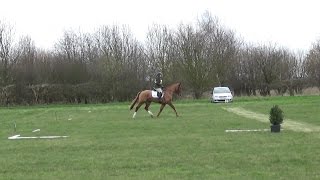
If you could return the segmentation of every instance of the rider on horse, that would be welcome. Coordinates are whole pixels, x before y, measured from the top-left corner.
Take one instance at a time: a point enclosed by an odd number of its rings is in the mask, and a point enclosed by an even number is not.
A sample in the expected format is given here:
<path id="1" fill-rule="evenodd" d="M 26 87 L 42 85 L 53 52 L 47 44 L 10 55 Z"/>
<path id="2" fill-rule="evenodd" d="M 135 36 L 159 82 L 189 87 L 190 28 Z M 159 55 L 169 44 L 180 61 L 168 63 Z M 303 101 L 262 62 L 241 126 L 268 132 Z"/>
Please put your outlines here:
<path id="1" fill-rule="evenodd" d="M 159 71 L 156 75 L 156 77 L 154 83 L 154 90 L 158 91 L 157 92 L 157 95 L 160 101 L 163 92 L 162 88 L 163 90 L 162 79 L 162 73 L 160 72 Z"/>

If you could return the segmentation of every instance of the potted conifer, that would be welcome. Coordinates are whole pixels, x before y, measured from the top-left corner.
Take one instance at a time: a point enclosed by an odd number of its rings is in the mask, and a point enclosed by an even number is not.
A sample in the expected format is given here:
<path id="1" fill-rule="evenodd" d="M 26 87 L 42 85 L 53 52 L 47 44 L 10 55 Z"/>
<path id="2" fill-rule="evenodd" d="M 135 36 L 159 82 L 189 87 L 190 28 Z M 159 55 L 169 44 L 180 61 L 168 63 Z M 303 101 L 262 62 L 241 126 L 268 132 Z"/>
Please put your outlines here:
<path id="1" fill-rule="evenodd" d="M 282 123 L 284 118 L 283 113 L 283 111 L 278 107 L 280 106 L 276 105 L 271 108 L 270 113 L 269 119 L 271 124 L 270 129 L 271 127 L 271 132 L 280 132 L 281 127 L 281 123 Z"/>

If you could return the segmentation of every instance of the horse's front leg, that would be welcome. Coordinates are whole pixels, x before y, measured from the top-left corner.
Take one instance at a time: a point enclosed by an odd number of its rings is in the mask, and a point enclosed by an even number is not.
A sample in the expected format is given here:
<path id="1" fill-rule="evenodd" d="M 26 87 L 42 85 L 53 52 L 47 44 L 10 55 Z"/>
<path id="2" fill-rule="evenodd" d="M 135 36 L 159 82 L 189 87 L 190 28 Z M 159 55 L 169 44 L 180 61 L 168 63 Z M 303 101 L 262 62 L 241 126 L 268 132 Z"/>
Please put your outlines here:
<path id="1" fill-rule="evenodd" d="M 175 111 L 176 115 L 177 118 L 178 116 L 178 114 L 173 104 L 171 102 L 167 104 Z"/>
<path id="2" fill-rule="evenodd" d="M 161 104 L 160 110 L 158 114 L 157 115 L 158 118 L 159 116 L 166 104 Z"/>

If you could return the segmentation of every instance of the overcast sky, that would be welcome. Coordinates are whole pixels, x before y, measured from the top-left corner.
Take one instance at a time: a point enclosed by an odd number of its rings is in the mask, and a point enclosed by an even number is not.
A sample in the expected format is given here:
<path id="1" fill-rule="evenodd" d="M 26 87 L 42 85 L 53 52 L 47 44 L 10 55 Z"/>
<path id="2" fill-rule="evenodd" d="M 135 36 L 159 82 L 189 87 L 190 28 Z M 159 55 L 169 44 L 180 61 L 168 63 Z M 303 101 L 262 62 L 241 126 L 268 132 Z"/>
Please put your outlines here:
<path id="1" fill-rule="evenodd" d="M 314 42 L 320 38 L 320 25 L 319 21 L 320 15 L 320 0 L 156 0 L 44 0 L 0 0 L 1 9 L 0 12 L 0 20 L 12 25 L 17 36 L 24 35 L 28 35 L 34 40 L 37 47 L 51 48 L 58 39 L 61 38 L 64 30 L 80 30 L 84 32 L 92 32 L 101 25 L 128 25 L 136 38 L 143 41 L 148 29 L 153 23 L 167 25 L 175 29 L 181 23 L 195 23 L 196 19 L 200 16 L 207 10 L 214 16 L 218 17 L 220 21 L 224 26 L 233 30 L 247 42 L 263 44 L 276 43 L 280 46 L 284 46 L 293 50 L 308 50 Z"/>

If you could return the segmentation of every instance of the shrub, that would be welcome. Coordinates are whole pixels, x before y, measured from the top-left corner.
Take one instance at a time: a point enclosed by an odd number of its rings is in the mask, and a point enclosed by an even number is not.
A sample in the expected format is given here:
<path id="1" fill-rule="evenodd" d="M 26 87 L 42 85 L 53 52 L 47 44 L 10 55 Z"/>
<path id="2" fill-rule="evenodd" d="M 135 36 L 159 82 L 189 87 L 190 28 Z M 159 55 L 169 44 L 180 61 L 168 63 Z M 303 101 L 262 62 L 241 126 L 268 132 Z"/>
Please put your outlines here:
<path id="1" fill-rule="evenodd" d="M 269 117 L 270 123 L 274 125 L 278 125 L 282 123 L 284 118 L 283 113 L 283 111 L 277 106 L 279 105 L 276 105 L 272 107 L 270 111 L 270 115 Z"/>

